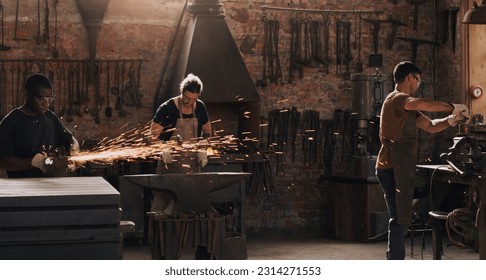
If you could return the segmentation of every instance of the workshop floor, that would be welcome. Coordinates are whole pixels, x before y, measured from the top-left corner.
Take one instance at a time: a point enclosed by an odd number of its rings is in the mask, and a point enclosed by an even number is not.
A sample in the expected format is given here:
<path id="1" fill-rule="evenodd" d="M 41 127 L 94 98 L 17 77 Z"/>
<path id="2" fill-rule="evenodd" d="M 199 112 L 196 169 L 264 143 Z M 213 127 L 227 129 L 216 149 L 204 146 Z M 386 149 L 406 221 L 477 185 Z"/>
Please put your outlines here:
<path id="1" fill-rule="evenodd" d="M 331 240 L 327 238 L 322 234 L 314 232 L 300 232 L 296 233 L 275 233 L 255 234 L 247 236 L 247 254 L 249 260 L 364 260 L 383 260 L 385 255 L 386 247 L 386 241 L 367 243 L 350 242 L 338 240 Z M 413 257 L 411 256 L 410 243 L 411 239 L 407 238 L 406 251 L 406 260 L 432 260 L 431 234 L 429 232 L 425 234 L 425 251 L 421 251 L 422 234 L 416 235 L 414 242 L 414 248 Z M 472 249 L 459 248 L 451 245 L 447 238 L 444 242 L 444 253 L 441 259 L 448 260 L 475 260 L 479 259 L 479 254 Z M 130 260 L 151 260 L 151 248 L 148 246 L 140 246 L 132 244 L 125 244 L 123 250 L 123 259 Z M 194 259 L 192 249 L 186 247 L 181 259 Z"/>

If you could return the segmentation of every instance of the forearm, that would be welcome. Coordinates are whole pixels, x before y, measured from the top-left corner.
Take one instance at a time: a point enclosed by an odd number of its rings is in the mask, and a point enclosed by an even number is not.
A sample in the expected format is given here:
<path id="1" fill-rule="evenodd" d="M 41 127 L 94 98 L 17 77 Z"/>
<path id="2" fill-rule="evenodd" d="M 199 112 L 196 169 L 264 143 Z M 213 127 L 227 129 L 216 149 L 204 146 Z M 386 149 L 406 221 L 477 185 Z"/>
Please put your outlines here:
<path id="1" fill-rule="evenodd" d="M 405 104 L 405 110 L 418 110 L 426 112 L 447 112 L 447 113 L 451 112 L 454 108 L 450 103 L 434 100 L 426 98 L 409 98 Z"/>
<path id="2" fill-rule="evenodd" d="M 202 126 L 202 130 L 203 138 L 207 138 L 212 136 L 212 131 L 211 127 L 210 122 L 208 122 Z"/>
<path id="3" fill-rule="evenodd" d="M 445 118 L 436 119 L 432 120 L 432 124 L 427 131 L 431 133 L 435 133 L 440 132 L 446 129 L 452 127 L 449 125 L 448 118 L 449 117 L 445 117 Z"/>
<path id="4" fill-rule="evenodd" d="M 32 159 L 30 158 L 9 157 L 4 158 L 0 159 L 0 169 L 3 169 L 9 171 L 20 171 L 30 169 L 34 168 L 33 167 L 31 163 Z"/>
<path id="5" fill-rule="evenodd" d="M 151 141 L 151 142 L 159 140 L 159 137 L 163 129 L 163 127 L 157 123 L 153 122 L 152 122 L 150 127 L 149 136 L 149 141 Z"/>

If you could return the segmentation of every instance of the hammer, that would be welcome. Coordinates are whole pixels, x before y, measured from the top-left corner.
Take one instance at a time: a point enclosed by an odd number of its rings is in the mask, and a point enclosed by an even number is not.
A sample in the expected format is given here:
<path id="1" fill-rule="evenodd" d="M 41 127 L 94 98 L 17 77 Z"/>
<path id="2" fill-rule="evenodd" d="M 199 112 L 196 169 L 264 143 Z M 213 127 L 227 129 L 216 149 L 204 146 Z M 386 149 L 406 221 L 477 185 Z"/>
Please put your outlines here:
<path id="1" fill-rule="evenodd" d="M 416 31 L 417 29 L 418 21 L 419 5 L 426 3 L 426 0 L 407 0 L 410 4 L 414 5 L 413 25 L 413 30 Z"/>
<path id="2" fill-rule="evenodd" d="M 411 37 L 398 37 L 396 38 L 405 41 L 407 41 L 412 43 L 412 57 L 411 62 L 414 63 L 416 62 L 417 50 L 418 46 L 421 44 L 428 44 L 436 46 L 439 45 L 437 42 L 427 40 Z"/>
<path id="3" fill-rule="evenodd" d="M 408 25 L 398 20 L 391 18 L 390 17 L 389 21 L 392 25 L 392 27 L 388 37 L 388 41 L 387 45 L 388 49 L 392 49 L 396 37 L 397 31 L 400 26 L 408 26 Z"/>
<path id="4" fill-rule="evenodd" d="M 370 30 L 372 34 L 373 42 L 373 49 L 374 53 L 369 56 L 369 63 L 368 63 L 370 67 L 381 67 L 382 65 L 382 55 L 378 54 L 379 46 L 379 42 L 380 24 L 389 22 L 388 20 L 372 19 L 364 19 L 364 21 L 370 23 Z"/>

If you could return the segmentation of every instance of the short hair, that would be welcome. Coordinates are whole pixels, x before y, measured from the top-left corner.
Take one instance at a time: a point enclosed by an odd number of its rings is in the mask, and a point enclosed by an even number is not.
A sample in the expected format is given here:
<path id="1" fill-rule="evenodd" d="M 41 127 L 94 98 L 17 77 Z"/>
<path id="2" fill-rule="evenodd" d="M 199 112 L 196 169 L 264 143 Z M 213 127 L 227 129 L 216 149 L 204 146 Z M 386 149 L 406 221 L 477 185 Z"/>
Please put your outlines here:
<path id="1" fill-rule="evenodd" d="M 48 89 L 52 89 L 53 87 L 51 82 L 48 77 L 43 74 L 39 73 L 35 73 L 30 75 L 26 78 L 24 87 L 26 91 L 32 94 L 39 95 L 41 94 L 41 89 L 45 88 Z"/>
<path id="2" fill-rule="evenodd" d="M 421 75 L 421 72 L 419 68 L 413 63 L 409 61 L 405 61 L 398 63 L 395 67 L 393 71 L 393 78 L 395 83 L 400 83 L 404 81 L 407 76 L 411 73 L 416 73 Z"/>
<path id="3" fill-rule="evenodd" d="M 180 89 L 181 94 L 187 91 L 194 93 L 202 93 L 203 89 L 203 84 L 199 77 L 191 73 L 187 75 L 187 76 L 180 84 L 179 90 Z"/>

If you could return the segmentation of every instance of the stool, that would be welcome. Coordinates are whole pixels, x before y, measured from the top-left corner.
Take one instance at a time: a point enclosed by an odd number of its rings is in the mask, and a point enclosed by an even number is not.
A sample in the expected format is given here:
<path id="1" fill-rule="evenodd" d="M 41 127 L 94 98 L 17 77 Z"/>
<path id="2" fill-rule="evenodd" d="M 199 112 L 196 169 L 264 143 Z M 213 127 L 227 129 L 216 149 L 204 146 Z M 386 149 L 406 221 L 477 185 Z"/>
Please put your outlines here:
<path id="1" fill-rule="evenodd" d="M 431 217 L 432 227 L 432 241 L 433 259 L 436 260 L 440 260 L 443 252 L 442 243 L 442 222 L 440 221 L 446 221 L 448 216 L 449 212 L 439 211 L 429 211 L 429 216 Z"/>

